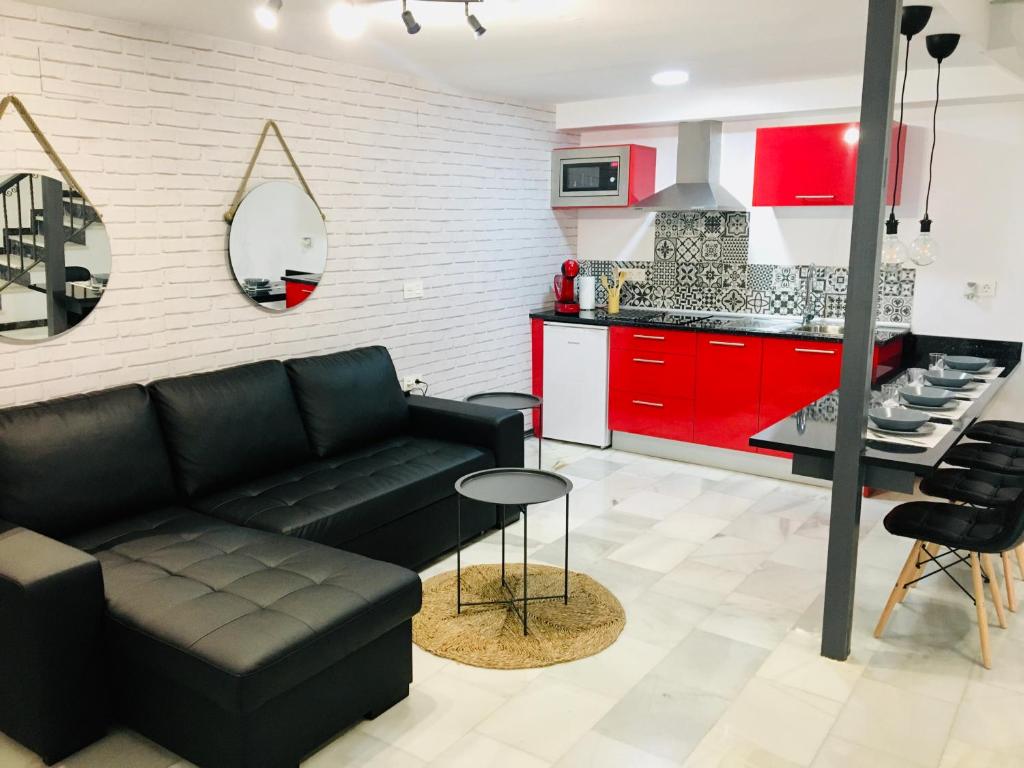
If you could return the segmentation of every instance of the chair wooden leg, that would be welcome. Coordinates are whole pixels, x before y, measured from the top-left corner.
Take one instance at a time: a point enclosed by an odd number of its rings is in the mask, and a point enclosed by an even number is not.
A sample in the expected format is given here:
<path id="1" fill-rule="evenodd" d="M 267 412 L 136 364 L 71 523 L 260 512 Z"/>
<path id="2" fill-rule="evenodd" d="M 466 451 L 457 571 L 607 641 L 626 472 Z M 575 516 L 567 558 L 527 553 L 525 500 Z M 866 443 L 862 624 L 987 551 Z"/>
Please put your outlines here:
<path id="1" fill-rule="evenodd" d="M 1009 552 L 1003 552 L 1001 556 L 1003 568 L 1003 572 L 1009 610 L 1012 612 L 1017 612 L 1017 601 L 1015 592 L 1014 575 L 1013 575 Z"/>
<path id="2" fill-rule="evenodd" d="M 999 587 L 996 571 L 992 564 L 991 556 L 986 553 L 980 556 L 984 572 L 988 579 L 991 597 L 994 604 L 998 621 L 1000 627 L 1004 629 L 1008 626 L 1003 604 L 1001 591 Z"/>
<path id="3" fill-rule="evenodd" d="M 908 587 L 908 590 L 904 590 L 900 598 L 899 602 L 904 602 L 909 590 L 917 587 L 920 582 L 914 581 L 921 576 L 927 563 L 927 559 L 919 556 L 917 565 L 914 572 L 908 580 L 915 582 Z M 929 543 L 923 543 L 923 551 L 934 557 L 938 554 L 941 546 Z"/>
<path id="4" fill-rule="evenodd" d="M 897 603 L 901 602 L 907 591 L 906 584 L 918 570 L 918 557 L 921 550 L 924 545 L 924 541 L 918 540 L 914 544 L 892 590 L 875 629 L 874 634 L 876 638 L 880 637 L 884 631 L 893 610 Z"/>
<path id="5" fill-rule="evenodd" d="M 981 650 L 983 664 L 986 669 L 991 669 L 991 652 L 989 643 L 988 620 L 985 604 L 984 585 L 978 555 L 974 552 L 970 552 L 969 556 L 972 573 L 973 590 L 975 600 Z"/>
<path id="6" fill-rule="evenodd" d="M 1020 544 L 1015 550 L 1017 559 L 1020 576 L 1023 581 L 1024 579 L 1024 544 Z"/>

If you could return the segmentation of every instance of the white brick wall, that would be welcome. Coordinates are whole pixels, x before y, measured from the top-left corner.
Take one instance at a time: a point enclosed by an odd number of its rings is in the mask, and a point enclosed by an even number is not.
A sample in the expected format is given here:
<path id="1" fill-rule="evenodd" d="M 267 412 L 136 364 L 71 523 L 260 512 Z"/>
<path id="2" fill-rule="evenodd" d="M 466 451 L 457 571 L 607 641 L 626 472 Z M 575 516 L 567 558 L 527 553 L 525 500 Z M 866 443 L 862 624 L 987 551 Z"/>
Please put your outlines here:
<path id="1" fill-rule="evenodd" d="M 371 344 L 388 345 L 400 372 L 423 374 L 438 395 L 456 396 L 491 388 L 527 390 L 530 372 L 528 310 L 549 301 L 550 278 L 576 248 L 576 216 L 553 213 L 548 204 L 549 150 L 579 138 L 555 131 L 553 109 L 462 95 L 406 75 L 370 70 L 319 58 L 167 29 L 159 29 L 0 0 L 0 91 L 18 93 L 105 218 L 114 253 L 110 288 L 98 308 L 82 325 L 60 338 L 30 345 L 0 342 L 0 407 L 131 382 L 145 381 L 256 360 L 327 352 Z M 275 315 L 254 306 L 237 289 L 228 268 L 224 216 L 264 120 L 276 118 L 327 217 L 330 248 L 326 276 L 312 299 L 293 311 Z M 0 124 L 0 171 L 56 172 L 18 120 L 8 114 Z M 253 182 L 291 177 L 276 142 L 268 140 Z M 421 277 L 426 298 L 403 301 L 402 280 Z"/>

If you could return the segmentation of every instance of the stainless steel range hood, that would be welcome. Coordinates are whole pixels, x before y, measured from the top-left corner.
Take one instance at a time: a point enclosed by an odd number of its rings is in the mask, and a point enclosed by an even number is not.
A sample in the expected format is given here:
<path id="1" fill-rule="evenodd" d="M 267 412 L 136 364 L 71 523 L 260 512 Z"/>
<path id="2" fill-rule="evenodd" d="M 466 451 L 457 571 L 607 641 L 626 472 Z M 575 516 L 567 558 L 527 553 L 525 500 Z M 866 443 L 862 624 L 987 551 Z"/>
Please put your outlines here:
<path id="1" fill-rule="evenodd" d="M 746 207 L 733 197 L 720 185 L 721 139 L 722 123 L 714 121 L 679 123 L 678 136 L 676 183 L 635 204 L 633 208 L 656 211 L 709 210 L 743 211 Z"/>

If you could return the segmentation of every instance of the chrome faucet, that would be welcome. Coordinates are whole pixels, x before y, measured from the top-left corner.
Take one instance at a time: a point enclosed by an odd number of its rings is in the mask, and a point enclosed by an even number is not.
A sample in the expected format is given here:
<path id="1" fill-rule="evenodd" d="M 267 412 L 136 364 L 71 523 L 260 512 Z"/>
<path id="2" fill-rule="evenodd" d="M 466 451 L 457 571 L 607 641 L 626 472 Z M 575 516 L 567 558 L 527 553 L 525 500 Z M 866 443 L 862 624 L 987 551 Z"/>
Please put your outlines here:
<path id="1" fill-rule="evenodd" d="M 817 315 L 817 311 L 814 290 L 814 281 L 816 270 L 816 265 L 812 263 L 809 267 L 805 281 L 805 290 L 803 314 L 803 324 L 808 325 L 812 323 Z"/>

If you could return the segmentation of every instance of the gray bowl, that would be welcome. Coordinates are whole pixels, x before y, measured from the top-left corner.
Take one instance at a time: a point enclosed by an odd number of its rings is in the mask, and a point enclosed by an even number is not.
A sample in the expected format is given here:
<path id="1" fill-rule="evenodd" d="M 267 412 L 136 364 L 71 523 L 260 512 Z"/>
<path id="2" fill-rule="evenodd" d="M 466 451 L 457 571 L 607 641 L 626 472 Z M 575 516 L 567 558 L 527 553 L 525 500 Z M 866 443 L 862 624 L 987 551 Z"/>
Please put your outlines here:
<path id="1" fill-rule="evenodd" d="M 992 359 L 970 356 L 945 356 L 945 362 L 949 368 L 966 371 L 978 371 L 983 369 L 992 364 Z"/>
<path id="2" fill-rule="evenodd" d="M 905 408 L 895 407 L 876 407 L 869 410 L 868 415 L 871 421 L 881 428 L 890 430 L 911 432 L 915 431 L 928 422 L 930 418 L 927 414 Z"/>
<path id="3" fill-rule="evenodd" d="M 931 384 L 940 387 L 955 389 L 959 389 L 964 387 L 972 381 L 974 377 L 969 373 L 960 371 L 944 370 L 929 370 L 924 375 L 925 379 Z"/>
<path id="4" fill-rule="evenodd" d="M 940 407 L 945 405 L 956 398 L 956 394 L 948 390 L 936 387 L 922 386 L 905 386 L 898 389 L 899 393 L 908 404 L 926 407 Z"/>

